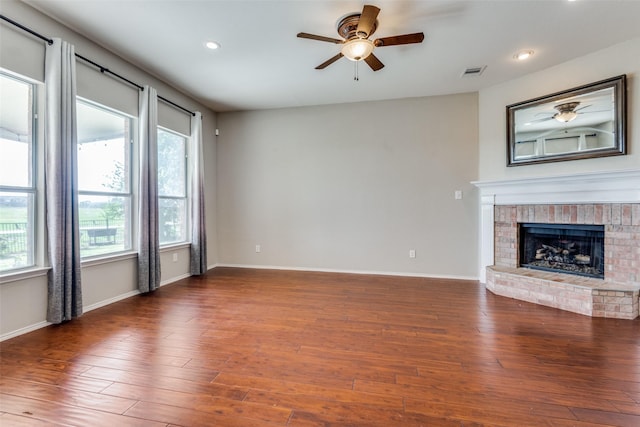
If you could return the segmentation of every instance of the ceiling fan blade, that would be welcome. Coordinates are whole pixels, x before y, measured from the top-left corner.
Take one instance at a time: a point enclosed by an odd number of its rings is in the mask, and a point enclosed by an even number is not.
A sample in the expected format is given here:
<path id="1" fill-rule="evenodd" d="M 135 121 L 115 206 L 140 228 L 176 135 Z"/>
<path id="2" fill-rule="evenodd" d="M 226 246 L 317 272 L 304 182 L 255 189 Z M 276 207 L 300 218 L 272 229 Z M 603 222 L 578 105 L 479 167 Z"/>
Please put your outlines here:
<path id="1" fill-rule="evenodd" d="M 370 67 L 373 71 L 377 71 L 383 68 L 385 66 L 384 65 L 373 53 L 363 59 Z"/>
<path id="2" fill-rule="evenodd" d="M 380 11 L 378 7 L 370 5 L 365 5 L 359 19 L 356 34 L 360 37 L 368 38 L 376 21 L 378 15 Z"/>
<path id="3" fill-rule="evenodd" d="M 341 54 L 343 53 L 338 53 L 338 54 L 326 61 L 314 68 L 319 70 L 325 68 L 329 65 L 330 65 L 345 55 Z"/>
<path id="4" fill-rule="evenodd" d="M 530 123 L 536 123 L 540 122 L 547 121 L 554 119 L 555 114 L 554 116 L 543 118 L 541 119 L 537 119 L 529 122 Z"/>
<path id="5" fill-rule="evenodd" d="M 588 105 L 578 108 L 577 108 L 572 111 L 577 112 L 583 109 L 590 107 L 592 105 Z"/>
<path id="6" fill-rule="evenodd" d="M 343 44 L 344 40 L 327 37 L 302 32 L 297 34 L 297 37 L 302 38 L 310 39 L 320 41 L 328 42 L 338 44 Z"/>
<path id="7" fill-rule="evenodd" d="M 424 39 L 424 33 L 420 32 L 421 33 L 416 33 L 394 36 L 387 37 L 376 39 L 374 43 L 376 47 L 399 45 L 418 43 L 421 43 Z"/>

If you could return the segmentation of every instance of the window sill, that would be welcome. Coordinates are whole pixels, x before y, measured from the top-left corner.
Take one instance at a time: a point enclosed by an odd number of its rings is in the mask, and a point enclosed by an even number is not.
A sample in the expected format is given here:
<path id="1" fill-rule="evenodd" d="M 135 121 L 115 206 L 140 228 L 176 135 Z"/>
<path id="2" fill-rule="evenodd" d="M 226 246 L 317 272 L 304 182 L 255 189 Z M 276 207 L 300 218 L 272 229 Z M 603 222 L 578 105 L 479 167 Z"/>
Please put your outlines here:
<path id="1" fill-rule="evenodd" d="M 46 276 L 51 267 L 36 267 L 23 270 L 16 271 L 4 273 L 0 274 L 0 284 L 2 284 L 25 280 L 42 276 Z"/>
<path id="2" fill-rule="evenodd" d="M 35 267 L 22 270 L 11 271 L 4 273 L 0 273 L 0 284 L 15 282 L 42 276 L 46 276 L 51 267 Z M 81 261 L 82 268 L 87 267 L 118 262 L 124 260 L 137 258 L 138 254 L 136 251 L 129 251 L 116 254 L 86 259 Z M 161 253 L 183 248 L 187 248 L 191 246 L 191 242 L 181 242 L 167 245 L 160 248 Z"/>
<path id="3" fill-rule="evenodd" d="M 160 247 L 160 251 L 161 253 L 166 252 L 173 250 L 185 248 L 187 248 L 191 246 L 191 242 L 176 242 L 178 243 L 173 243 L 165 245 Z"/>
<path id="4" fill-rule="evenodd" d="M 89 258 L 82 260 L 82 267 L 89 267 L 97 265 L 107 264 L 129 259 L 137 258 L 138 254 L 137 251 L 127 251 L 114 254 Z M 173 250 L 191 247 L 191 242 L 178 242 L 180 243 L 169 244 L 160 248 L 160 253 L 168 252 Z"/>
<path id="5" fill-rule="evenodd" d="M 128 251 L 126 252 L 122 252 L 105 256 L 101 256 L 84 259 L 81 263 L 82 267 L 89 267 L 99 265 L 112 263 L 124 260 L 129 259 L 137 258 L 138 254 L 134 251 Z"/>

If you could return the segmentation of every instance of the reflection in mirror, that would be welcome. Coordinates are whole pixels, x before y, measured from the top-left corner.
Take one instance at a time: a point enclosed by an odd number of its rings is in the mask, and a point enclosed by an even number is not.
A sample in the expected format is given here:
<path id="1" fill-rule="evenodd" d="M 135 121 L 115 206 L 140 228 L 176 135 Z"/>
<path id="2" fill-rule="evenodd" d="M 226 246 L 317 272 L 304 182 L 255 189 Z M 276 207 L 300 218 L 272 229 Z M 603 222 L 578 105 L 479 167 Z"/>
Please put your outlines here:
<path id="1" fill-rule="evenodd" d="M 624 154 L 624 76 L 623 76 L 507 107 L 509 127 L 509 153 L 508 166 L 538 162 L 564 160 L 609 155 Z"/>

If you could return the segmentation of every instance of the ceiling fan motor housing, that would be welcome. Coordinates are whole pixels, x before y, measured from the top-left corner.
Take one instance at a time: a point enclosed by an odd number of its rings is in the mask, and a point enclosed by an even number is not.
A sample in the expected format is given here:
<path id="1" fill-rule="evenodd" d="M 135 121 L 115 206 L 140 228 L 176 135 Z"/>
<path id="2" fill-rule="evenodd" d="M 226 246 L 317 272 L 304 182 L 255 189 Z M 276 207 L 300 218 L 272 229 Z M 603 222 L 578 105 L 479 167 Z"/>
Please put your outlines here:
<path id="1" fill-rule="evenodd" d="M 353 13 L 345 16 L 339 19 L 337 25 L 337 31 L 340 36 L 346 40 L 350 40 L 356 38 L 367 38 L 373 34 L 377 28 L 378 22 L 377 20 L 374 22 L 369 33 L 370 34 L 361 33 L 363 34 L 358 34 L 357 30 L 361 15 L 360 13 Z"/>
<path id="2" fill-rule="evenodd" d="M 581 102 L 569 102 L 567 103 L 561 104 L 554 107 L 556 109 L 561 113 L 569 112 L 573 112 L 578 106 Z"/>

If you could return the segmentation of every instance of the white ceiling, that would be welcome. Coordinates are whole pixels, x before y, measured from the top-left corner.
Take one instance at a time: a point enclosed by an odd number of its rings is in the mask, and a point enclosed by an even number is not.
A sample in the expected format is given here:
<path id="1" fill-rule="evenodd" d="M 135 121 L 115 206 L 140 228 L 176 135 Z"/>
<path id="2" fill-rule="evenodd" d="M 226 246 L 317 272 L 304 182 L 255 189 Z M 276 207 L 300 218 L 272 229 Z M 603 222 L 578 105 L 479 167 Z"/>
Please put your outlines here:
<path id="1" fill-rule="evenodd" d="M 344 57 L 322 71 L 313 68 L 339 52 L 339 45 L 295 37 L 299 31 L 337 38 L 336 21 L 345 14 L 362 11 L 363 1 L 267 0 L 22 0 L 197 99 L 215 111 L 262 109 L 426 96 L 476 91 L 571 59 L 640 36 L 640 1 L 582 0 L 571 2 L 567 0 L 371 0 L 365 2 L 381 8 L 378 28 L 372 38 L 419 32 L 426 33 L 422 44 L 376 48 L 375 54 L 386 66 L 375 73 L 361 63 L 358 82 L 353 81 L 354 65 Z M 460 77 L 465 68 L 487 66 L 481 77 Z M 521 49 L 536 51 L 529 61 L 517 62 L 512 56 Z M 203 44 L 209 40 L 218 41 L 222 47 L 216 51 L 207 50 Z M 91 52 L 77 52 L 89 57 Z"/>

